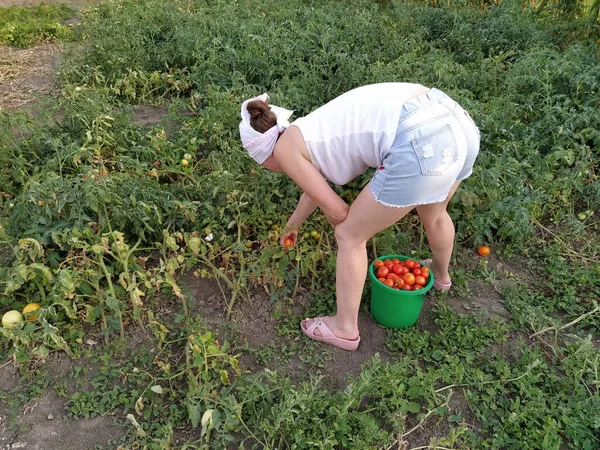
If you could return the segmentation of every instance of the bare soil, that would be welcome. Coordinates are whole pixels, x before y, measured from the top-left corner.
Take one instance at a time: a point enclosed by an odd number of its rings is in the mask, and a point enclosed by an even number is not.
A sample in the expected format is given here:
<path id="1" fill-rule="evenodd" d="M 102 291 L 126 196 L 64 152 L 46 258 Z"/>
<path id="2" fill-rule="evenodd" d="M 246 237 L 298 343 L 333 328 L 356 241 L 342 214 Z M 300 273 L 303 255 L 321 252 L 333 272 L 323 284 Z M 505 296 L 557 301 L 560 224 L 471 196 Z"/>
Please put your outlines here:
<path id="1" fill-rule="evenodd" d="M 19 411 L 11 411 L 9 404 L 0 403 L 0 449 L 6 450 L 19 448 L 33 450 L 94 450 L 98 448 L 115 448 L 110 445 L 125 435 L 126 430 L 118 422 L 119 417 L 101 416 L 89 419 L 77 419 L 66 416 L 67 397 L 57 395 L 56 386 L 64 386 L 69 395 L 77 390 L 76 381 L 72 375 L 74 366 L 84 367 L 91 378 L 98 368 L 86 359 L 73 360 L 63 352 L 54 352 L 44 361 L 37 362 L 37 368 L 43 370 L 47 386 L 40 395 L 20 406 Z M 7 363 L 0 368 L 0 391 L 7 394 L 7 399 L 16 398 L 19 394 L 17 388 L 34 381 L 21 374 L 13 364 Z M 79 379 L 80 385 L 85 387 L 85 380 Z"/>
<path id="2" fill-rule="evenodd" d="M 117 440 L 124 434 L 123 427 L 115 422 L 114 418 L 101 416 L 89 419 L 79 419 L 65 418 L 63 410 L 67 400 L 58 396 L 54 391 L 48 390 L 39 400 L 26 405 L 21 415 L 18 416 L 14 423 L 15 431 L 2 430 L 7 434 L 0 437 L 0 444 L 5 445 L 2 449 L 21 448 L 32 450 L 71 450 L 75 449 L 88 450 L 93 450 L 99 446 L 104 447 Z"/>
<path id="3" fill-rule="evenodd" d="M 268 367 L 295 380 L 306 380 L 308 371 L 323 377 L 325 387 L 335 390 L 346 388 L 348 377 L 360 373 L 362 365 L 370 360 L 377 354 L 384 360 L 392 361 L 400 356 L 389 354 L 385 349 L 386 330 L 375 322 L 364 307 L 359 314 L 359 325 L 361 336 L 361 343 L 357 351 L 349 352 L 322 344 L 312 342 L 301 333 L 299 321 L 310 302 L 310 298 L 304 294 L 295 300 L 293 310 L 299 317 L 296 336 L 283 338 L 278 331 L 277 313 L 278 305 L 270 301 L 268 295 L 257 291 L 249 300 L 241 300 L 236 303 L 234 315 L 229 323 L 225 321 L 226 306 L 223 294 L 214 282 L 189 276 L 183 282 L 193 299 L 192 314 L 199 315 L 218 330 L 221 336 L 228 336 L 241 348 L 244 342 L 250 350 L 242 355 L 242 368 L 249 373 L 263 371 L 266 366 L 252 356 L 252 350 L 273 348 L 280 348 L 284 345 L 297 344 L 300 350 L 304 345 L 313 350 L 315 355 L 325 354 L 325 367 L 308 367 L 298 358 L 305 353 L 302 349 L 289 362 L 274 360 L 269 362 Z M 439 416 L 433 415 L 406 437 L 403 444 L 410 448 L 429 445 L 432 438 L 446 437 L 452 428 L 447 419 L 439 420 Z M 450 395 L 448 415 L 460 417 L 465 425 L 473 429 L 477 428 L 477 422 L 460 387 Z M 497 291 L 491 287 L 482 286 L 477 298 L 482 310 L 490 317 L 495 315 L 494 311 L 498 310 L 498 317 L 505 317 L 508 313 L 502 308 Z M 420 328 L 435 332 L 439 329 L 431 317 L 431 310 L 436 300 L 436 295 L 427 295 L 418 323 Z M 463 301 L 449 295 L 448 304 L 455 303 L 459 309 Z M 480 308 L 462 309 L 465 314 L 480 313 Z M 407 430 L 416 426 L 416 422 L 408 421 Z"/>
<path id="4" fill-rule="evenodd" d="M 60 54 L 60 45 L 54 44 L 42 44 L 36 47 L 25 49 L 15 49 L 0 45 L 0 111 L 12 111 L 30 106 L 37 98 L 48 94 L 53 90 L 54 82 L 54 73 L 58 64 L 58 58 Z"/>

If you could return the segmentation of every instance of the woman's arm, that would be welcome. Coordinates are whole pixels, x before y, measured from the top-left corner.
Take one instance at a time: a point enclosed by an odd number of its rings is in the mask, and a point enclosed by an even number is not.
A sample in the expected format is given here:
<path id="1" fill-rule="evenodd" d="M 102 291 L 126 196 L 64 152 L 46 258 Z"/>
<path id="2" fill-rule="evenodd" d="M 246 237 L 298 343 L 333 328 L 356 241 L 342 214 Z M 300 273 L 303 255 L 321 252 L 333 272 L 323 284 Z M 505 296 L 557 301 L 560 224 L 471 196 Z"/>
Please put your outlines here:
<path id="1" fill-rule="evenodd" d="M 305 193 L 303 193 L 300 198 L 297 206 L 294 212 L 290 217 L 286 225 L 286 228 L 291 229 L 298 229 L 303 222 L 312 214 L 317 207 L 317 204 Z"/>
<path id="2" fill-rule="evenodd" d="M 333 190 L 314 165 L 302 155 L 301 147 L 305 145 L 303 137 L 298 127 L 291 126 L 279 139 L 273 153 L 281 169 L 299 186 L 302 191 L 308 195 L 324 213 L 329 223 L 334 226 L 346 219 L 349 207 Z"/>
<path id="3" fill-rule="evenodd" d="M 280 238 L 280 244 L 285 246 L 286 239 L 291 239 L 293 244 L 296 246 L 299 227 L 314 211 L 317 207 L 317 204 L 305 193 L 303 193 L 300 198 L 297 206 L 294 212 L 288 220 L 284 233 Z"/>

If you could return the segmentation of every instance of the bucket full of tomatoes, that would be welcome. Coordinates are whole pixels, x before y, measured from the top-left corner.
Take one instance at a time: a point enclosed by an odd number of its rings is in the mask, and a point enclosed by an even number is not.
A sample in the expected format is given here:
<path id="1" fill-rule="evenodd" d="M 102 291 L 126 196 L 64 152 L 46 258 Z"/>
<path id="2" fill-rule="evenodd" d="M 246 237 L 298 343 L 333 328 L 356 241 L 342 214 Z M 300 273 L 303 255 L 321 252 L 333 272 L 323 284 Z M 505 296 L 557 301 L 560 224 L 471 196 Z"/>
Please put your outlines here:
<path id="1" fill-rule="evenodd" d="M 419 316 L 424 300 L 424 294 L 431 289 L 434 283 L 434 277 L 432 271 L 415 260 L 403 255 L 385 255 L 373 261 L 369 268 L 369 274 L 371 282 L 371 311 L 374 318 L 379 324 L 389 328 L 406 328 L 415 324 Z"/>

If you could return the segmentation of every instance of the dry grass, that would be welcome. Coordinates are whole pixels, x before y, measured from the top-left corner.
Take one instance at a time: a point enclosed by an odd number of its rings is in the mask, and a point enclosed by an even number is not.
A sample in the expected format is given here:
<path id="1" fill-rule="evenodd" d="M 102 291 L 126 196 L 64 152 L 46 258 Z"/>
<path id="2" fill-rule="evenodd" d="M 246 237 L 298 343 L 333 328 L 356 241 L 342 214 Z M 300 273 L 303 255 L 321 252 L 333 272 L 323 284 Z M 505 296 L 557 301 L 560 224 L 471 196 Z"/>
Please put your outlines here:
<path id="1" fill-rule="evenodd" d="M 28 49 L 15 49 L 0 45 L 0 110 L 13 110 L 33 101 L 36 95 L 48 92 L 52 85 L 52 79 L 55 58 L 60 51 L 60 45 L 54 44 L 44 44 Z"/>
<path id="2" fill-rule="evenodd" d="M 20 77 L 21 75 L 26 73 L 28 67 L 30 67 L 35 60 L 35 50 L 28 49 L 22 50 L 18 50 L 2 46 L 4 47 L 0 47 L 0 84 L 4 84 Z"/>

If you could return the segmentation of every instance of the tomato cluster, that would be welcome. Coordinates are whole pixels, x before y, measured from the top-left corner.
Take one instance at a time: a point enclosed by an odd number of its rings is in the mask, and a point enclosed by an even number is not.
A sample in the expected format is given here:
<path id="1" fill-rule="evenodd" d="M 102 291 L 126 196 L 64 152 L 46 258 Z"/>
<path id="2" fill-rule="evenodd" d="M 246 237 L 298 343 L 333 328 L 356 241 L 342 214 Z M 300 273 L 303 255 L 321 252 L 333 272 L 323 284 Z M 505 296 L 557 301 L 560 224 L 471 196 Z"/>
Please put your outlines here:
<path id="1" fill-rule="evenodd" d="M 380 282 L 389 287 L 400 290 L 417 290 L 421 289 L 428 284 L 430 275 L 430 269 L 426 266 L 422 266 L 419 262 L 409 259 L 402 261 L 396 258 L 383 260 L 378 259 L 374 261 L 373 265 L 376 277 Z"/>

